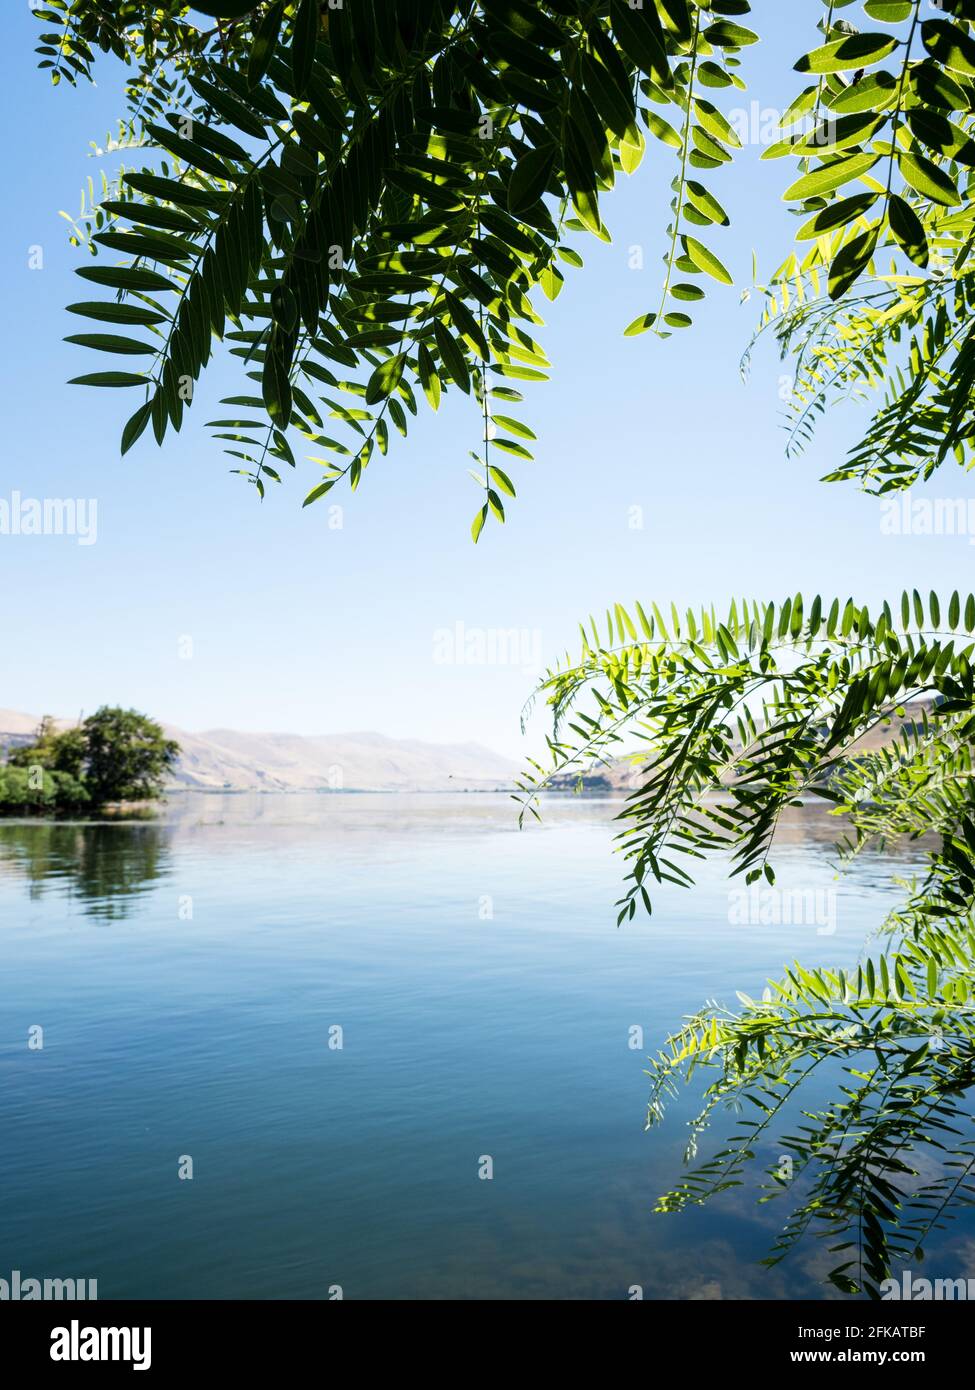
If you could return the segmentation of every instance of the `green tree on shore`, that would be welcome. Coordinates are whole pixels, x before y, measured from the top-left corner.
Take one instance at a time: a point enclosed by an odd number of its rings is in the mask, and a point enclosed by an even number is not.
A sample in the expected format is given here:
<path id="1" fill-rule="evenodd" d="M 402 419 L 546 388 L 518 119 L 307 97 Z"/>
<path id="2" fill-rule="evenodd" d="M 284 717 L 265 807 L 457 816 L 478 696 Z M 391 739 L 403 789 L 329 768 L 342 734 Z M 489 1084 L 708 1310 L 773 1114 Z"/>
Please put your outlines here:
<path id="1" fill-rule="evenodd" d="M 82 729 L 85 745 L 85 779 L 93 799 L 99 804 L 124 801 L 152 800 L 160 795 L 163 778 L 173 765 L 179 753 L 179 744 L 165 737 L 160 725 L 136 711 L 112 707 L 103 707 L 83 721 Z"/>
<path id="2" fill-rule="evenodd" d="M 48 771 L 67 774 L 77 779 L 81 777 L 86 751 L 85 736 L 80 725 L 58 730 L 54 718 L 44 715 L 31 744 L 11 750 L 6 763 L 11 767 L 39 767 Z"/>
<path id="3" fill-rule="evenodd" d="M 155 800 L 161 795 L 164 778 L 179 754 L 179 744 L 166 738 L 160 724 L 133 710 L 103 706 L 79 725 L 58 732 L 52 719 L 44 717 L 32 743 L 12 750 L 0 775 L 0 809 L 70 810 L 84 805 L 94 809 L 117 802 Z"/>

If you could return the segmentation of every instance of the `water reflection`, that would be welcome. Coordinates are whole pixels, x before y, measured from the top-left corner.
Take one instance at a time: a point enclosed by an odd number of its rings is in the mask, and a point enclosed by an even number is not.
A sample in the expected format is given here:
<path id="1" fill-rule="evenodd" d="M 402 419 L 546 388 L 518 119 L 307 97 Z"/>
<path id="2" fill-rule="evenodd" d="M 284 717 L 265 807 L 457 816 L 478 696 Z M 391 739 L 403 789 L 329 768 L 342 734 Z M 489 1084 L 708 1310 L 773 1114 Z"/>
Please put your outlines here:
<path id="1" fill-rule="evenodd" d="M 77 901 L 86 915 L 105 922 L 127 919 L 173 869 L 172 858 L 193 844 L 255 851 L 273 844 L 280 854 L 302 846 L 337 856 L 345 865 L 379 859 L 432 833 L 461 840 L 489 833 L 508 835 L 512 854 L 529 853 L 531 838 L 559 828 L 599 824 L 607 830 L 605 867 L 612 873 L 622 872 L 611 846 L 625 802 L 619 797 L 551 795 L 542 798 L 542 821 L 519 832 L 516 806 L 506 795 L 408 794 L 377 793 L 337 795 L 177 794 L 142 818 L 103 822 L 0 821 L 0 874 L 26 880 L 27 896 L 35 902 L 53 893 Z M 776 837 L 777 861 L 785 865 L 797 858 L 842 870 L 835 846 L 850 830 L 847 822 L 830 814 L 819 801 L 788 808 L 781 818 Z M 874 887 L 890 885 L 894 865 L 916 866 L 925 845 L 903 843 L 865 848 L 857 858 L 857 883 Z"/>
<path id="2" fill-rule="evenodd" d="M 118 921 L 129 917 L 154 884 L 171 871 L 171 828 L 157 822 L 131 821 L 118 824 L 41 822 L 0 823 L 0 873 L 10 873 L 26 881 L 26 892 L 32 903 L 51 893 L 64 894 L 80 903 L 85 914 L 102 921 Z"/>
<path id="3" fill-rule="evenodd" d="M 661 1221 L 651 1207 L 679 1176 L 687 1123 L 702 1104 L 696 1089 L 680 1094 L 663 1129 L 644 1133 L 647 1053 L 707 997 L 734 1003 L 737 988 L 754 994 L 797 953 L 806 964 L 851 967 L 891 904 L 890 877 L 914 866 L 890 851 L 858 859 L 837 904 L 835 935 L 820 935 L 815 922 L 733 922 L 722 866 L 702 865 L 696 890 L 661 890 L 655 914 L 617 930 L 613 905 L 624 866 L 610 852 L 620 800 L 565 796 L 546 799 L 543 822 L 519 833 L 514 805 L 504 794 L 173 796 L 149 823 L 0 823 L 0 1248 L 11 1269 L 88 1274 L 104 1297 L 321 1298 L 337 1282 L 356 1298 L 622 1298 L 637 1284 L 648 1298 L 823 1297 L 818 1248 L 770 1271 L 759 1267 L 782 1217 L 775 1204 L 756 1206 L 752 1187 L 726 1193 L 707 1211 Z M 805 892 L 834 884 L 831 846 L 842 824 L 818 807 L 788 812 L 780 830 L 779 883 Z M 965 1215 L 928 1254 L 939 1277 L 966 1277 L 975 1243 L 975 1218 Z M 190 1153 L 199 1165 L 195 1183 L 176 1181 L 176 1157 Z M 478 1182 L 477 1157 L 491 1153 L 499 1180 Z M 28 1029 L 44 1025 L 44 1051 L 28 1050 Z M 329 1046 L 334 1024 L 343 1027 L 343 1048 Z"/>

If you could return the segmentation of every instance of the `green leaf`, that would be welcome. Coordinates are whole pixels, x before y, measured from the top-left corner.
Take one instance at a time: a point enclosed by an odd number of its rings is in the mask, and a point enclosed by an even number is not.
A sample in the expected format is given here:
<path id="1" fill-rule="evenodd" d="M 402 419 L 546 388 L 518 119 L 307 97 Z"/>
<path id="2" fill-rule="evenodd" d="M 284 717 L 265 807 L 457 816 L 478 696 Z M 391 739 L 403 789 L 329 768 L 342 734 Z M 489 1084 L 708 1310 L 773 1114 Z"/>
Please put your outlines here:
<path id="1" fill-rule="evenodd" d="M 421 344 L 418 351 L 418 368 L 422 389 L 433 411 L 438 411 L 441 398 L 441 384 L 431 355 L 425 345 Z"/>
<path id="2" fill-rule="evenodd" d="M 680 149 L 682 145 L 681 136 L 669 123 L 653 111 L 647 111 L 646 116 L 648 127 L 653 134 L 664 143 L 673 148 Z"/>
<path id="3" fill-rule="evenodd" d="M 656 313 L 646 313 L 640 315 L 630 323 L 624 331 L 624 336 L 636 336 L 646 331 L 652 327 L 657 317 Z"/>
<path id="4" fill-rule="evenodd" d="M 929 251 L 927 239 L 923 225 L 914 210 L 907 201 L 898 195 L 892 194 L 889 201 L 888 212 L 891 230 L 898 243 L 910 260 L 923 269 L 927 267 L 929 259 Z"/>
<path id="5" fill-rule="evenodd" d="M 555 157 L 555 146 L 548 144 L 528 151 L 514 166 L 508 185 L 508 208 L 515 216 L 533 206 L 542 195 L 551 175 Z"/>
<path id="6" fill-rule="evenodd" d="M 115 233 L 109 232 L 96 235 L 93 240 L 98 244 L 134 257 L 152 259 L 167 263 L 195 259 L 198 250 L 192 242 L 162 233 L 134 232 Z"/>
<path id="7" fill-rule="evenodd" d="M 436 344 L 447 373 L 459 388 L 467 395 L 470 391 L 470 377 L 465 356 L 449 331 L 440 320 L 435 320 L 433 325 Z"/>
<path id="8" fill-rule="evenodd" d="M 492 417 L 495 423 L 499 424 L 513 433 L 529 440 L 534 440 L 538 438 L 531 429 L 520 422 L 509 416 L 495 413 Z"/>
<path id="9" fill-rule="evenodd" d="M 118 387 L 141 386 L 150 385 L 150 378 L 143 375 L 113 371 L 89 374 L 72 379 L 67 383 L 101 387 Z"/>
<path id="10" fill-rule="evenodd" d="M 898 39 L 886 34 L 874 32 L 847 35 L 812 51 L 799 60 L 795 66 L 796 71 L 820 75 L 864 68 L 886 56 L 897 46 Z"/>
<path id="11" fill-rule="evenodd" d="M 625 55 L 645 73 L 667 88 L 673 85 L 666 53 L 666 42 L 663 28 L 654 4 L 648 3 L 632 9 L 626 0 L 610 0 L 610 22 L 615 36 Z"/>
<path id="12" fill-rule="evenodd" d="M 867 266 L 875 251 L 879 235 L 879 226 L 867 231 L 854 238 L 843 246 L 832 262 L 829 275 L 828 292 L 831 299 L 839 299 L 851 286 Z"/>
<path id="13" fill-rule="evenodd" d="M 502 25 L 519 38 L 542 47 L 559 47 L 563 39 L 562 31 L 539 7 L 528 0 L 481 0 L 482 7 L 495 23 Z"/>
<path id="14" fill-rule="evenodd" d="M 927 158 L 915 152 L 901 154 L 898 158 L 898 164 L 905 181 L 918 192 L 931 201 L 944 206 L 955 206 L 961 204 L 961 198 L 953 181 L 949 175 Z"/>
<path id="15" fill-rule="evenodd" d="M 929 956 L 927 964 L 927 989 L 929 998 L 933 1000 L 936 998 L 939 978 L 939 973 L 938 964 L 936 960 L 933 956 Z"/>
<path id="16" fill-rule="evenodd" d="M 785 201 L 805 200 L 824 196 L 845 184 L 861 177 L 871 169 L 878 160 L 879 155 L 867 152 L 847 156 L 830 162 L 802 176 L 787 189 L 783 196 Z"/>
<path id="17" fill-rule="evenodd" d="M 627 175 L 631 175 L 635 173 L 642 161 L 645 152 L 646 144 L 642 135 L 638 132 L 630 132 L 634 139 L 622 139 L 619 149 L 621 166 Z"/>
<path id="18" fill-rule="evenodd" d="M 122 355 L 155 355 L 159 347 L 111 334 L 78 334 L 66 336 L 65 341 L 102 351 Z"/>
<path id="19" fill-rule="evenodd" d="M 830 204 L 818 212 L 800 228 L 796 235 L 798 240 L 808 240 L 849 224 L 870 210 L 879 195 L 872 192 L 853 195 Z"/>
<path id="20" fill-rule="evenodd" d="M 734 148 L 741 148 L 740 137 L 721 112 L 711 103 L 702 98 L 697 98 L 694 102 L 694 112 L 706 132 L 715 140 Z"/>
<path id="21" fill-rule="evenodd" d="M 284 10 L 284 0 L 277 0 L 265 14 L 257 30 L 251 50 L 247 70 L 247 82 L 251 88 L 256 87 L 265 76 L 272 60 L 279 36 Z"/>
<path id="22" fill-rule="evenodd" d="M 222 87 L 198 77 L 191 77 L 189 81 L 192 88 L 226 124 L 230 124 L 256 139 L 263 140 L 266 134 L 264 124 L 256 112 L 249 108 Z"/>
<path id="23" fill-rule="evenodd" d="M 79 302 L 66 307 L 68 312 L 103 321 L 144 326 L 153 326 L 161 322 L 168 321 L 166 315 L 141 305 L 108 301 Z"/>
<path id="24" fill-rule="evenodd" d="M 152 401 L 147 401 L 133 414 L 125 426 L 122 434 L 121 445 L 121 454 L 124 456 L 144 431 L 150 420 L 152 411 Z"/>
<path id="25" fill-rule="evenodd" d="M 491 442 L 493 447 L 500 449 L 526 461 L 533 461 L 533 455 L 526 449 L 515 441 L 497 435 Z"/>
<path id="26" fill-rule="evenodd" d="M 687 180 L 685 185 L 687 196 L 690 202 L 708 221 L 721 225 L 729 225 L 729 219 L 725 211 L 717 200 L 703 185 L 694 180 Z"/>
<path id="27" fill-rule="evenodd" d="M 598 204 L 598 199 L 595 193 L 582 189 L 575 189 L 572 196 L 573 206 L 580 220 L 587 229 L 604 240 L 609 238 L 604 235 Z"/>
<path id="28" fill-rule="evenodd" d="M 190 183 L 149 173 L 124 173 L 123 180 L 125 185 L 154 199 L 183 207 L 208 211 L 221 211 L 229 200 L 229 195 L 212 188 L 200 188 Z"/>
<path id="29" fill-rule="evenodd" d="M 864 144 L 874 136 L 882 122 L 886 121 L 886 116 L 868 112 L 828 118 L 808 136 L 793 146 L 792 152 L 797 155 L 816 155 L 822 158 L 829 154 Z"/>
<path id="30" fill-rule="evenodd" d="M 263 397 L 267 410 L 273 421 L 281 427 L 286 426 L 290 421 L 292 410 L 292 396 L 289 372 L 279 352 L 272 347 L 266 353 L 262 378 Z"/>
<path id="31" fill-rule="evenodd" d="M 621 139 L 634 125 L 636 114 L 632 93 L 622 63 L 619 72 L 610 73 L 604 64 L 591 54 L 583 50 L 579 58 L 579 71 L 586 90 L 605 126 Z M 615 48 L 609 45 L 609 53 L 617 57 Z"/>
<path id="32" fill-rule="evenodd" d="M 925 60 L 912 66 L 908 79 L 909 88 L 925 107 L 964 112 L 969 111 L 969 100 L 960 84 L 932 60 Z"/>
<path id="33" fill-rule="evenodd" d="M 879 70 L 862 77 L 837 91 L 827 90 L 823 95 L 824 104 L 839 115 L 883 111 L 895 104 L 900 88 L 900 80 L 887 70 Z"/>
<path id="34" fill-rule="evenodd" d="M 969 76 L 975 76 L 975 41 L 970 35 L 946 20 L 926 20 L 921 25 L 922 39 L 927 50 L 937 62 L 953 71 Z"/>
<path id="35" fill-rule="evenodd" d="M 379 364 L 372 374 L 366 388 L 365 398 L 366 404 L 375 404 L 389 396 L 396 388 L 403 374 L 406 358 L 403 352 Z"/>
<path id="36" fill-rule="evenodd" d="M 665 27 L 670 33 L 674 34 L 681 43 L 687 43 L 692 38 L 693 28 L 688 0 L 656 0 Z M 748 7 L 738 7 L 743 9 Z"/>
<path id="37" fill-rule="evenodd" d="M 228 165 L 219 157 L 203 148 L 200 142 L 186 138 L 169 127 L 148 120 L 145 125 L 145 129 L 159 145 L 182 161 L 217 178 L 229 178 L 232 172 Z"/>
<path id="38" fill-rule="evenodd" d="M 543 292 L 550 301 L 556 300 L 564 287 L 564 278 L 559 270 L 553 266 L 547 266 L 541 271 L 539 279 Z"/>
<path id="39" fill-rule="evenodd" d="M 303 508 L 309 506 L 329 491 L 335 484 L 336 479 L 329 479 L 317 485 L 311 489 L 305 498 L 302 504 Z"/>
<path id="40" fill-rule="evenodd" d="M 177 285 L 166 277 L 156 272 L 140 268 L 88 266 L 75 269 L 76 274 L 92 282 L 113 288 L 122 289 L 157 291 L 167 291 L 179 289 Z"/>
<path id="41" fill-rule="evenodd" d="M 719 259 L 699 241 L 688 235 L 683 235 L 682 240 L 686 254 L 697 267 L 721 283 L 728 285 L 733 284 L 733 278 Z"/>
<path id="42" fill-rule="evenodd" d="M 516 491 L 514 486 L 507 474 L 492 464 L 489 468 L 489 473 L 491 478 L 504 493 L 513 498 L 516 497 Z"/>
<path id="43" fill-rule="evenodd" d="M 962 130 L 941 113 L 918 108 L 908 113 L 907 121 L 913 135 L 940 156 L 960 162 L 970 167 L 975 163 L 975 142 Z"/>
<path id="44" fill-rule="evenodd" d="M 758 35 L 749 29 L 727 20 L 720 20 L 708 26 L 704 31 L 704 37 L 708 43 L 718 47 L 734 48 L 752 45 L 758 41 Z M 739 5 L 732 12 L 747 12 L 748 4 Z M 710 7 L 717 11 L 723 7 L 719 4 L 715 4 Z"/>
<path id="45" fill-rule="evenodd" d="M 301 0 L 294 22 L 291 50 L 291 63 L 294 80 L 295 94 L 299 97 L 304 96 L 310 80 L 315 58 L 315 53 L 319 30 L 320 16 L 320 0 Z"/>
<path id="46" fill-rule="evenodd" d="M 866 0 L 864 7 L 865 11 L 868 16 L 881 22 L 894 24 L 901 23 L 909 18 L 914 8 L 913 0 Z"/>

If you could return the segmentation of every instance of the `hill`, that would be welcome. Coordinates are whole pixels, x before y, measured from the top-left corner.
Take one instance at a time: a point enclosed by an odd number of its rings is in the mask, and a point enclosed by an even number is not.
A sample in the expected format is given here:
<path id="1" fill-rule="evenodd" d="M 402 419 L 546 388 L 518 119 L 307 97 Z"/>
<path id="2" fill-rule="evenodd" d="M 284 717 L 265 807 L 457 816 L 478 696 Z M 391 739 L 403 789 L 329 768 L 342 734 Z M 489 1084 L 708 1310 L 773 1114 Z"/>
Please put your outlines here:
<path id="1" fill-rule="evenodd" d="M 314 737 L 279 733 L 251 733 L 222 729 L 191 733 L 166 724 L 165 733 L 178 741 L 183 751 L 170 783 L 171 790 L 269 791 L 492 790 L 511 787 L 519 765 L 478 744 L 437 744 L 414 740 L 399 740 L 368 732 Z M 0 750 L 29 743 L 39 721 L 38 716 L 0 709 Z M 74 721 L 58 720 L 63 728 Z"/>

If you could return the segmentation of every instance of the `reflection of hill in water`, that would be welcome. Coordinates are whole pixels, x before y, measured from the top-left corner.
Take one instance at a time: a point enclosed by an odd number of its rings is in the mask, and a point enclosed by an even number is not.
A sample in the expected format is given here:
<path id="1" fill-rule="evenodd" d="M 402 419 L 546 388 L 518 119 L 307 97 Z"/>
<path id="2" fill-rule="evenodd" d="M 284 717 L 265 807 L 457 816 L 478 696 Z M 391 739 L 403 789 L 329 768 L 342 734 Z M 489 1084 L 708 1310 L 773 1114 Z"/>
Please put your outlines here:
<path id="1" fill-rule="evenodd" d="M 29 896 L 34 901 L 53 888 L 68 892 L 81 901 L 87 914 L 102 920 L 119 920 L 129 916 L 139 898 L 168 871 L 170 831 L 164 824 L 143 821 L 106 824 L 50 822 L 0 823 L 0 873 L 12 873 L 27 879 Z"/>
<path id="2" fill-rule="evenodd" d="M 518 806 L 506 794 L 336 794 L 326 797 L 313 794 L 175 795 L 152 820 L 96 822 L 0 822 L 0 873 L 27 879 L 30 897 L 37 900 L 49 890 L 67 892 L 96 921 L 127 919 L 153 887 L 173 871 L 173 857 L 197 845 L 210 854 L 245 849 L 282 851 L 296 847 L 340 864 L 380 862 L 391 845 L 408 856 L 411 842 L 434 834 L 456 842 L 498 835 L 524 837 L 511 850 L 531 854 L 530 838 L 561 828 L 599 827 L 606 832 L 607 864 L 624 802 L 621 797 L 554 795 L 542 798 L 540 825 L 529 820 L 523 832 L 518 830 Z M 834 844 L 844 833 L 847 823 L 816 802 L 784 811 L 777 830 L 775 861 L 800 860 L 805 856 L 835 863 Z M 888 883 L 893 872 L 908 871 L 922 860 L 923 845 L 903 843 L 865 851 L 857 859 L 858 872 Z"/>
<path id="3" fill-rule="evenodd" d="M 830 805 L 823 798 L 810 797 L 799 806 L 787 807 L 780 816 L 775 834 L 775 846 L 779 852 L 809 850 L 828 857 L 837 843 L 851 836 L 852 828 L 849 818 L 834 814 Z M 935 837 L 914 841 L 892 841 L 879 848 L 872 846 L 859 852 L 858 861 L 889 861 L 918 863 L 923 857 L 926 850 L 936 844 Z M 606 806 L 608 816 L 619 816 L 623 809 L 627 794 L 622 791 L 600 791 L 595 794 L 588 790 L 575 798 L 562 792 L 547 801 L 547 806 L 562 806 L 573 800 L 593 806 Z M 706 797 L 706 804 L 713 806 L 721 804 L 722 798 L 719 794 Z"/>
<path id="4" fill-rule="evenodd" d="M 800 807 L 787 808 L 779 820 L 775 843 L 780 850 L 810 848 L 826 850 L 852 833 L 849 818 L 832 814 L 826 803 L 820 800 L 811 800 Z M 922 859 L 927 848 L 936 844 L 935 838 L 915 841 L 903 840 L 889 842 L 881 850 L 874 846 L 859 852 L 858 861 L 895 861 L 901 863 L 916 863 Z"/>

